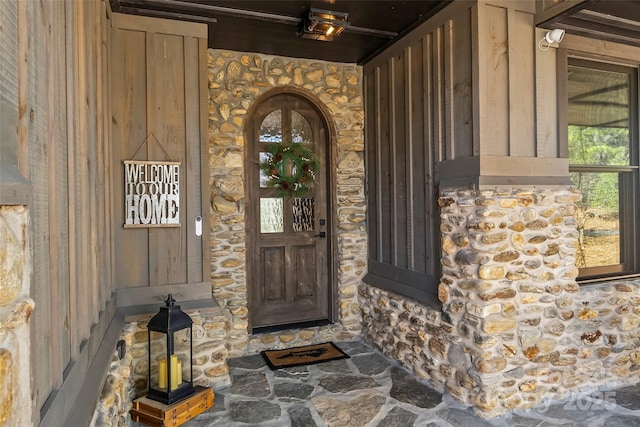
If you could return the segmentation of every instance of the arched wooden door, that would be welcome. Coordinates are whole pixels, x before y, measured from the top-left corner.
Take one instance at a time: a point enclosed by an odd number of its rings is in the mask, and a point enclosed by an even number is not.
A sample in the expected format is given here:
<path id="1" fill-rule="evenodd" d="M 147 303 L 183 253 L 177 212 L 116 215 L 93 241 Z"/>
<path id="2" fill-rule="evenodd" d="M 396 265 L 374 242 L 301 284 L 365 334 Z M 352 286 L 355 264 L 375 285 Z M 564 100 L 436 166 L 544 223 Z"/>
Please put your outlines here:
<path id="1" fill-rule="evenodd" d="M 277 94 L 258 104 L 251 117 L 248 129 L 248 150 L 247 181 L 249 199 L 247 204 L 248 278 L 249 305 L 252 328 L 287 325 L 306 322 L 330 320 L 330 302 L 331 298 L 330 273 L 329 205 L 327 172 L 328 132 L 321 116 L 307 100 L 295 94 Z M 270 144 L 294 143 L 313 150 L 319 165 L 316 178 L 308 193 L 300 196 L 282 196 L 269 186 L 267 175 L 260 170 L 260 161 L 267 158 Z"/>

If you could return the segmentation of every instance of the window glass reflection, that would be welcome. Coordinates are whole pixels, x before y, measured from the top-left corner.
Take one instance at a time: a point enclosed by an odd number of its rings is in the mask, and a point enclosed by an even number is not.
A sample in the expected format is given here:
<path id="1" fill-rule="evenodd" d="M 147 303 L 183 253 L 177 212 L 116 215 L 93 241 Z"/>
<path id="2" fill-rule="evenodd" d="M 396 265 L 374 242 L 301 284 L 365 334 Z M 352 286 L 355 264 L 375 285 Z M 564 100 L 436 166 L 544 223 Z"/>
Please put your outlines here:
<path id="1" fill-rule="evenodd" d="M 292 142 L 297 143 L 313 143 L 313 136 L 310 124 L 301 114 L 295 111 L 292 111 Z"/>
<path id="2" fill-rule="evenodd" d="M 281 110 L 275 110 L 266 116 L 262 123 L 260 127 L 259 142 L 264 143 L 282 143 L 282 117 Z"/>

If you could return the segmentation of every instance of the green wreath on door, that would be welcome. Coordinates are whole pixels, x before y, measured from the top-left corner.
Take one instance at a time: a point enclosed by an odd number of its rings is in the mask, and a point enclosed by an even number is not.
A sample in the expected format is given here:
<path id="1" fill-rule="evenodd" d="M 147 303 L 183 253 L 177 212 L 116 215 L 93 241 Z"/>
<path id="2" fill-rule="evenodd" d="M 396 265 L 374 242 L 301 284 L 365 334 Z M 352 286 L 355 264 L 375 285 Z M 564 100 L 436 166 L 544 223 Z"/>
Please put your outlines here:
<path id="1" fill-rule="evenodd" d="M 275 190 L 276 197 L 300 197 L 308 194 L 311 189 L 318 174 L 319 164 L 313 151 L 309 146 L 301 143 L 275 143 L 269 145 L 267 149 L 268 156 L 264 161 L 260 162 L 260 169 L 267 178 L 267 187 Z"/>

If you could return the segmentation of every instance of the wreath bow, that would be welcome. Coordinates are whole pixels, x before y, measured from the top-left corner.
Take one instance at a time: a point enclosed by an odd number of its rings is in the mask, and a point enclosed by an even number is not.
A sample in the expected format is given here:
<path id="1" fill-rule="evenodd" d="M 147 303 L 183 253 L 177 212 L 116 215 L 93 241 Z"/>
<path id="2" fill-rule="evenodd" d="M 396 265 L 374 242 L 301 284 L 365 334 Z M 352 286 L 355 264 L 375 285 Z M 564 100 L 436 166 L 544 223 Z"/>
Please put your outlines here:
<path id="1" fill-rule="evenodd" d="M 260 162 L 260 168 L 263 173 L 268 179 L 267 186 L 273 189 L 278 197 L 298 197 L 303 196 L 309 192 L 314 183 L 318 172 L 319 164 L 315 155 L 309 146 L 301 143 L 275 143 L 269 145 L 267 149 L 268 156 L 264 161 Z"/>

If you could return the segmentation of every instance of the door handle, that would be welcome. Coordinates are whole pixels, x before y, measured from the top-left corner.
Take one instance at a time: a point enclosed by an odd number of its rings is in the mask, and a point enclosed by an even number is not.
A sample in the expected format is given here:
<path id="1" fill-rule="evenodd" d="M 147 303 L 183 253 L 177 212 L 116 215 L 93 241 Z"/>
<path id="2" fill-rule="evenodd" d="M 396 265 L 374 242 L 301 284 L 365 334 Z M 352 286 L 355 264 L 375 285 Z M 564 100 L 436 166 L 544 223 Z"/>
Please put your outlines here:
<path id="1" fill-rule="evenodd" d="M 326 233 L 325 231 L 321 231 L 320 233 L 314 236 L 315 237 L 326 238 Z"/>

